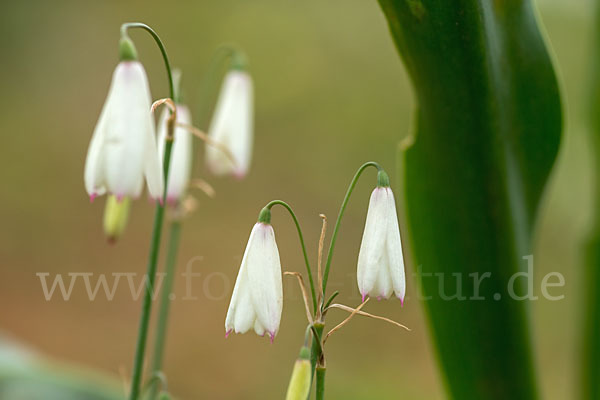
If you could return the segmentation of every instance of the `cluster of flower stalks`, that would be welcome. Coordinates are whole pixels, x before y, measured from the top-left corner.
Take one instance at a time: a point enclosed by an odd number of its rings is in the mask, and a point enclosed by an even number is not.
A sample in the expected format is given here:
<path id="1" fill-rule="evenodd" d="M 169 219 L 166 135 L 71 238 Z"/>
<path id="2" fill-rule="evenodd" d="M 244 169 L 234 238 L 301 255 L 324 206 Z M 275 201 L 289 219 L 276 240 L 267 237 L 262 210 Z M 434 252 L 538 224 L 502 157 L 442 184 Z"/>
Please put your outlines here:
<path id="1" fill-rule="evenodd" d="M 297 278 L 303 296 L 308 324 L 299 357 L 294 366 L 286 397 L 287 400 L 305 400 L 310 393 L 313 377 L 316 377 L 316 399 L 323 399 L 326 366 L 324 348 L 329 337 L 345 325 L 357 314 L 385 321 L 408 330 L 405 326 L 390 319 L 371 314 L 361 310 L 370 298 L 387 299 L 394 293 L 403 304 L 405 293 L 405 274 L 400 234 L 394 197 L 387 174 L 376 162 L 369 162 L 360 167 L 351 182 L 339 212 L 332 236 L 324 269 L 322 268 L 323 252 L 328 218 L 321 214 L 323 222 L 317 257 L 317 280 L 315 284 L 301 229 L 295 214 L 288 204 L 280 200 L 271 201 L 260 211 L 257 222 L 252 229 L 239 270 L 225 322 L 226 338 L 231 332 L 244 333 L 252 329 L 260 336 L 268 335 L 272 342 L 279 330 L 283 304 L 281 263 L 271 220 L 271 208 L 278 204 L 288 211 L 296 225 L 308 275 L 309 289 L 305 286 L 303 275 L 295 270 L 282 273 Z M 363 171 L 370 166 L 378 168 L 377 184 L 371 195 L 357 266 L 357 284 L 363 299 L 356 308 L 332 302 L 339 292 L 335 292 L 326 300 L 326 287 L 336 240 L 342 217 L 354 188 Z M 325 334 L 325 317 L 330 309 L 340 309 L 350 313 L 348 317 Z"/>
<path id="2" fill-rule="evenodd" d="M 250 165 L 253 136 L 253 104 L 252 81 L 246 69 L 246 59 L 240 51 L 226 46 L 217 52 L 207 82 L 223 81 L 207 134 L 192 125 L 192 113 L 181 100 L 180 73 L 173 71 L 164 45 L 157 34 L 144 23 L 127 23 L 122 25 L 119 46 L 120 62 L 115 69 L 109 91 L 90 143 L 85 166 L 85 186 L 90 199 L 107 194 L 104 228 L 109 240 L 115 241 L 123 234 L 132 200 L 139 197 L 146 183 L 149 195 L 156 203 L 154 226 L 151 238 L 146 284 L 131 379 L 130 399 L 170 399 L 162 364 L 171 292 L 179 240 L 181 217 L 193 210 L 193 200 L 188 189 L 198 187 L 209 193 L 213 191 L 208 184 L 192 177 L 192 138 L 196 136 L 206 143 L 205 158 L 208 170 L 217 175 L 245 176 Z M 232 332 L 243 333 L 251 329 L 261 336 L 268 334 L 272 342 L 279 330 L 283 303 L 282 275 L 296 276 L 302 290 L 308 324 L 303 345 L 293 370 L 286 399 L 306 400 L 315 379 L 317 399 L 324 398 L 325 362 L 325 345 L 329 337 L 357 314 L 389 322 L 406 329 L 402 324 L 361 310 L 370 297 L 389 298 L 393 293 L 403 302 L 405 294 L 405 276 L 401 242 L 395 203 L 388 176 L 378 163 L 369 162 L 360 167 L 351 182 L 338 214 L 325 262 L 322 266 L 326 221 L 325 215 L 319 245 L 316 285 L 299 223 L 291 207 L 281 200 L 271 201 L 260 211 L 258 221 L 253 227 L 241 264 L 225 321 L 226 337 Z M 377 184 L 371 196 L 357 267 L 357 282 L 363 301 L 356 307 L 333 303 L 337 291 L 326 298 L 327 281 L 341 220 L 351 195 L 361 174 L 370 166 L 377 168 Z M 282 274 L 279 254 L 271 221 L 271 208 L 276 205 L 284 207 L 292 217 L 298 232 L 309 284 L 307 289 L 302 273 L 293 271 Z M 147 77 L 128 32 L 132 28 L 143 29 L 152 36 L 161 51 L 167 72 L 170 96 L 153 102 Z M 167 258 L 150 373 L 143 372 L 159 251 L 166 203 L 174 210 L 171 222 Z M 348 312 L 349 316 L 325 334 L 325 316 L 333 308 Z M 162 105 L 166 106 L 155 125 L 154 110 Z"/>

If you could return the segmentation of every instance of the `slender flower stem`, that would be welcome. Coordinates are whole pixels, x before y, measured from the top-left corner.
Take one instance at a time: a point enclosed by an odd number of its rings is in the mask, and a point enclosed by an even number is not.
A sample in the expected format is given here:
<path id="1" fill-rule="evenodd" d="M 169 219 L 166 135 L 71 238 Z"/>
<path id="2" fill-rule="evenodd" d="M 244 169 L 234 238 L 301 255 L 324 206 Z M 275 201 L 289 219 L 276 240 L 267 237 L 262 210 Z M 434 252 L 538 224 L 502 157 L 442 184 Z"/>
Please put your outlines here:
<path id="1" fill-rule="evenodd" d="M 154 288 L 161 236 L 164 217 L 164 203 L 166 199 L 166 184 L 162 202 L 157 204 L 155 212 L 154 223 L 147 269 L 147 285 L 143 302 L 137 341 L 129 400 L 138 400 L 142 377 L 143 365 L 152 305 L 152 295 Z M 164 169 L 164 175 L 168 177 L 168 172 L 173 141 L 168 141 L 165 146 Z"/>
<path id="2" fill-rule="evenodd" d="M 321 338 L 325 327 L 324 323 L 320 322 L 315 322 L 311 327 L 312 332 L 313 334 L 311 348 L 311 354 L 310 358 L 311 362 L 311 380 L 314 376 L 316 367 L 319 361 L 323 356 L 323 350 L 321 342 Z"/>
<path id="3" fill-rule="evenodd" d="M 324 400 L 325 384 L 325 380 L 326 368 L 324 367 L 318 366 L 316 369 L 316 400 Z"/>
<path id="4" fill-rule="evenodd" d="M 131 384 L 131 388 L 129 396 L 129 400 L 138 400 L 140 391 L 147 338 L 152 305 L 152 296 L 154 288 L 162 230 L 164 215 L 164 206 L 166 199 L 168 183 L 168 174 L 170 165 L 173 141 L 172 139 L 173 135 L 174 123 L 168 124 L 169 133 L 165 145 L 163 165 L 164 182 L 165 182 L 162 202 L 157 203 L 155 212 L 153 229 L 150 247 L 147 271 L 147 284 L 142 306 Z M 126 23 L 121 26 L 121 35 L 127 38 L 127 29 L 132 28 L 140 28 L 146 30 L 153 38 L 161 51 L 167 72 L 171 100 L 174 96 L 174 90 L 171 66 L 164 46 L 161 40 L 154 30 L 142 23 Z"/>
<path id="5" fill-rule="evenodd" d="M 303 254 L 305 262 L 309 280 L 313 305 L 313 312 L 316 314 L 317 306 L 314 283 L 311 269 L 310 265 L 302 232 L 297 218 L 291 207 L 285 202 L 280 200 L 273 200 L 266 205 L 265 208 L 270 210 L 274 205 L 280 205 L 287 209 L 291 216 L 296 226 L 298 233 Z"/>
<path id="6" fill-rule="evenodd" d="M 161 52 L 166 69 L 168 77 L 169 91 L 171 99 L 175 100 L 175 94 L 172 70 L 166 51 L 166 49 L 160 38 L 156 32 L 146 24 L 137 22 L 130 23 L 126 23 L 122 24 L 120 30 L 123 37 L 128 37 L 127 30 L 131 28 L 140 28 L 145 30 L 152 36 L 159 48 Z"/>
<path id="7" fill-rule="evenodd" d="M 383 170 L 377 162 L 367 162 L 358 169 L 351 182 L 348 188 L 344 199 L 340 208 L 333 232 L 328 252 L 324 274 L 323 279 L 323 298 L 325 297 L 327 282 L 334 249 L 340 225 L 342 217 L 354 188 L 356 185 L 358 180 L 362 173 L 367 167 L 371 166 L 375 167 L 379 171 Z"/>
<path id="8" fill-rule="evenodd" d="M 181 221 L 176 219 L 171 223 L 169 240 L 167 250 L 167 255 L 165 271 L 165 278 L 162 289 L 160 306 L 156 328 L 156 335 L 154 344 L 152 365 L 151 369 L 153 374 L 159 373 L 162 369 L 162 364 L 170 309 L 171 297 L 175 274 L 177 258 L 182 226 Z M 151 385 L 148 399 L 153 400 L 157 397 L 160 381 L 155 380 Z"/>

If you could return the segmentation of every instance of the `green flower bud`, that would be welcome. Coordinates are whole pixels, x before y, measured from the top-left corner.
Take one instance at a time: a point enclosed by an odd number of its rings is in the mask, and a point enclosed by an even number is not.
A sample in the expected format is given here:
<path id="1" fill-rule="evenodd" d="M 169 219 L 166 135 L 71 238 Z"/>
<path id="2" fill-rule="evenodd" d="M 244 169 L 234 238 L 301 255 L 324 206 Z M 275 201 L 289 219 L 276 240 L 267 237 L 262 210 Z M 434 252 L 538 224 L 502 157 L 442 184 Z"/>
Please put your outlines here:
<path id="1" fill-rule="evenodd" d="M 115 242 L 120 238 L 124 231 L 127 224 L 130 206 L 130 199 L 127 197 L 119 200 L 116 196 L 110 195 L 107 199 L 105 208 L 103 224 L 105 233 L 107 236 L 110 243 Z"/>
<path id="2" fill-rule="evenodd" d="M 311 386 L 311 374 L 312 376 L 310 357 L 310 350 L 306 347 L 302 347 L 299 357 L 296 361 L 293 369 L 285 400 L 306 400 L 309 394 Z"/>

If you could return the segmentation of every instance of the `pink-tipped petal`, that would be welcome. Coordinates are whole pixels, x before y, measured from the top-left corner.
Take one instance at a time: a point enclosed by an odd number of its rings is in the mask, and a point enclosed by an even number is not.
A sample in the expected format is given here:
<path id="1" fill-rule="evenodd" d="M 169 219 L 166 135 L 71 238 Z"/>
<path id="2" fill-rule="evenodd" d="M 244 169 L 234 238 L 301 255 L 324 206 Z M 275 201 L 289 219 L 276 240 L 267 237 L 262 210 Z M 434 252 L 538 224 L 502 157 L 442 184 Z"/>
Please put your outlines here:
<path id="1" fill-rule="evenodd" d="M 117 202 L 121 203 L 120 202 L 126 197 L 122 194 L 118 194 L 115 196 L 117 200 Z"/>
<path id="2" fill-rule="evenodd" d="M 233 175 L 236 180 L 242 180 L 244 179 L 246 175 L 246 171 L 242 170 L 237 170 L 235 171 L 234 171 Z"/>
<path id="3" fill-rule="evenodd" d="M 177 197 L 173 196 L 168 196 L 167 199 L 167 204 L 172 207 L 175 207 L 177 205 L 177 201 L 178 201 Z"/>
<path id="4" fill-rule="evenodd" d="M 404 303 L 404 298 L 402 297 L 400 298 L 401 306 L 402 308 Z"/>
<path id="5" fill-rule="evenodd" d="M 90 202 L 91 203 L 93 203 L 96 197 L 98 196 L 97 193 L 93 193 L 89 196 Z"/>
<path id="6" fill-rule="evenodd" d="M 383 297 L 384 296 L 378 296 L 377 299 L 377 301 L 381 301 Z"/>
<path id="7" fill-rule="evenodd" d="M 367 295 L 368 294 L 363 293 L 362 295 L 362 299 L 361 302 L 364 302 Z"/>
<path id="8" fill-rule="evenodd" d="M 269 332 L 270 340 L 271 344 L 273 344 L 274 340 L 275 334 L 274 332 Z"/>
<path id="9" fill-rule="evenodd" d="M 227 330 L 225 334 L 225 339 L 226 337 L 226 340 L 232 331 L 232 329 L 228 329 L 230 330 Z"/>

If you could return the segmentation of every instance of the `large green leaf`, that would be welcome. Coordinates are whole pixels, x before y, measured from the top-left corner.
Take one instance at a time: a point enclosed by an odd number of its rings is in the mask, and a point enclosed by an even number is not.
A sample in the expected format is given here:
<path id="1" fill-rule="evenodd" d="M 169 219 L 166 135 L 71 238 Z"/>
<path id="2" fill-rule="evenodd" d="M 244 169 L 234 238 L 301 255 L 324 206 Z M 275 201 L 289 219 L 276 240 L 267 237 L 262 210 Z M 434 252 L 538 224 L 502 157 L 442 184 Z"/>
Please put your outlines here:
<path id="1" fill-rule="evenodd" d="M 584 329 L 582 352 L 583 360 L 581 374 L 582 379 L 581 392 L 581 399 L 588 400 L 600 400 L 600 211 L 600 157 L 600 48 L 600 4 L 596 3 L 595 36 L 593 42 L 591 70 L 590 126 L 592 147 L 594 151 L 595 165 L 594 202 L 596 211 L 593 220 L 592 230 L 587 241 L 585 251 L 586 256 L 584 273 L 586 286 L 584 310 L 586 315 Z"/>
<path id="2" fill-rule="evenodd" d="M 512 275 L 528 266 L 522 257 L 530 254 L 531 236 L 541 196 L 559 147 L 562 124 L 560 97 L 555 74 L 530 1 L 518 0 L 379 0 L 389 23 L 393 37 L 410 75 L 418 103 L 413 144 L 400 152 L 408 223 L 415 263 L 422 269 L 421 283 L 424 295 L 432 297 L 425 304 L 450 398 L 461 399 L 535 399 L 537 395 L 530 342 L 526 302 L 509 299 L 507 288 Z M 477 293 L 472 274 L 483 277 L 488 271 L 492 276 L 482 280 L 478 292 L 485 300 L 444 300 L 444 296 L 457 292 L 456 273 L 460 273 L 463 295 L 472 299 Z M 526 280 L 516 279 L 516 292 L 521 294 Z M 439 281 L 444 283 L 445 294 L 439 288 Z"/>

